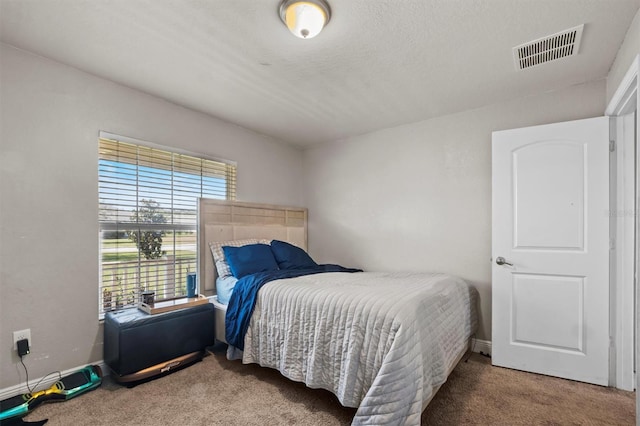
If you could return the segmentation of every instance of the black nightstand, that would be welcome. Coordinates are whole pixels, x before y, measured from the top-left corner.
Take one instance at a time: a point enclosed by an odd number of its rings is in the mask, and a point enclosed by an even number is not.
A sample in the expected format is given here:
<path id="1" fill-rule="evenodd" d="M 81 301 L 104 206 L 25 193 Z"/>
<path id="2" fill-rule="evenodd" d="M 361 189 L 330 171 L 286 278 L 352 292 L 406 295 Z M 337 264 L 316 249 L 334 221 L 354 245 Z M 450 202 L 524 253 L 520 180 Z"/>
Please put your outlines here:
<path id="1" fill-rule="evenodd" d="M 135 308 L 116 312 L 110 312 L 105 315 L 104 330 L 104 360 L 113 372 L 116 381 L 126 383 L 141 381 L 185 366 L 202 359 L 206 347 L 214 344 L 215 317 L 213 304 L 208 303 L 193 307 L 159 314 L 149 315 Z"/>

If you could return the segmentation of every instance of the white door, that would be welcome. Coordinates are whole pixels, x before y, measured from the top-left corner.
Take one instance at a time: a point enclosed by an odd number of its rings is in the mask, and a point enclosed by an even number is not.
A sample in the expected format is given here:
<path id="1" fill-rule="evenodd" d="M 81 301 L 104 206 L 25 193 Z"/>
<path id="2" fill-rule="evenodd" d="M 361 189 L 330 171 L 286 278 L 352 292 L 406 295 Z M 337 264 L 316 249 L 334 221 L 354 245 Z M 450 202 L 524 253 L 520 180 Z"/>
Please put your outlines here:
<path id="1" fill-rule="evenodd" d="M 495 365 L 608 386 L 609 360 L 609 156 L 608 148 L 609 120 L 606 116 L 591 119 L 518 129 L 494 132 L 492 152 L 492 313 L 492 361 Z"/>

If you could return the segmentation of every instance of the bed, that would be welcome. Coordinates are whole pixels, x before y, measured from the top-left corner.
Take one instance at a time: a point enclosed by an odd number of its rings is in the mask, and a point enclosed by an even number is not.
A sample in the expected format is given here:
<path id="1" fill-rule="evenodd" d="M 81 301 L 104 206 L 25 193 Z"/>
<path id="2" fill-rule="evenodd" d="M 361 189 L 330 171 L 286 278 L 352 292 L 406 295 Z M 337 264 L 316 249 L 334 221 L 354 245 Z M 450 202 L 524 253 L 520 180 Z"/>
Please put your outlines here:
<path id="1" fill-rule="evenodd" d="M 323 388 L 335 394 L 343 406 L 358 408 L 352 424 L 376 424 L 419 425 L 422 412 L 468 349 L 470 339 L 477 327 L 477 292 L 460 278 L 436 273 L 364 272 L 328 272 L 271 281 L 257 292 L 255 303 L 243 340 L 243 352 L 230 345 L 227 357 L 279 370 L 284 376 L 313 388 Z M 231 242 L 256 241 L 265 245 L 274 239 L 307 250 L 307 209 L 269 205 L 202 199 L 199 203 L 199 251 L 198 268 L 202 292 L 215 294 L 212 299 L 216 309 L 216 339 L 225 342 L 225 318 L 227 306 L 217 302 L 215 283 L 218 277 L 211 250 Z"/>

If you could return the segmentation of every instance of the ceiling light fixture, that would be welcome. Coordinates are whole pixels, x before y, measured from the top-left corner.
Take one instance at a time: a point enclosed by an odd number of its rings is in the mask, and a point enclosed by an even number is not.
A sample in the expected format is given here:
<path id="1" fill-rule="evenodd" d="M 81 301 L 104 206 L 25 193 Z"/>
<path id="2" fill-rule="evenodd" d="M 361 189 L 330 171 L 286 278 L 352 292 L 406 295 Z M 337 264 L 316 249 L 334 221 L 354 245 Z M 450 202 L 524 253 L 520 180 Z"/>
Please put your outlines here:
<path id="1" fill-rule="evenodd" d="M 328 3 L 323 0 L 283 0 L 280 6 L 280 17 L 292 34 L 300 38 L 307 39 L 312 38 L 319 34 L 330 19 L 331 13 Z"/>

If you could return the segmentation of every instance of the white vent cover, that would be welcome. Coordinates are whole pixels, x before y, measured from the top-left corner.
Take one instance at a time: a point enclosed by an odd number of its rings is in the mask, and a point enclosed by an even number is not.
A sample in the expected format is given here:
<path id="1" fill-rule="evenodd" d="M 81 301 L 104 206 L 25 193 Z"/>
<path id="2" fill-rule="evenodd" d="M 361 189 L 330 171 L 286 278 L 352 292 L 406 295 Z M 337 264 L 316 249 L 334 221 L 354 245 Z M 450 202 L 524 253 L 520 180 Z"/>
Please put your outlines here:
<path id="1" fill-rule="evenodd" d="M 565 57 L 575 55 L 578 53 L 580 43 L 584 25 L 580 25 L 573 28 L 520 45 L 513 48 L 515 66 L 517 70 L 521 70 L 552 61 Z"/>

